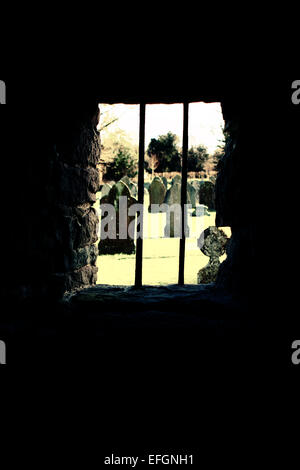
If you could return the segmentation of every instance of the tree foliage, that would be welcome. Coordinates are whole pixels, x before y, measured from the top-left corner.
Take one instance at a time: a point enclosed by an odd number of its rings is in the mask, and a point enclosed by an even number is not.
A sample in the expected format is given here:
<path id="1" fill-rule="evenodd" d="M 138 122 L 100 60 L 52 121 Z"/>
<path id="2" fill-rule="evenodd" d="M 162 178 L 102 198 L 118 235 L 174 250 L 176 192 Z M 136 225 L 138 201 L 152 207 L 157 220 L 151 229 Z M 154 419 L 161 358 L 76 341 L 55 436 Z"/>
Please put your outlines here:
<path id="1" fill-rule="evenodd" d="M 182 155 L 177 146 L 178 141 L 178 137 L 170 132 L 165 135 L 161 135 L 158 139 L 152 138 L 147 149 L 148 160 L 147 165 L 149 170 L 157 172 L 170 172 L 181 171 L 181 163 Z M 188 171 L 203 171 L 205 162 L 208 160 L 209 156 L 207 149 L 204 145 L 199 145 L 196 147 L 191 147 L 188 152 Z"/>
<path id="2" fill-rule="evenodd" d="M 225 154 L 225 149 L 227 142 L 228 144 L 229 137 L 229 133 L 227 132 L 223 129 L 223 138 L 221 141 L 212 157 L 212 160 L 214 164 L 214 169 L 217 171 L 219 169 L 219 165 L 221 160 Z"/>
<path id="3" fill-rule="evenodd" d="M 204 165 L 207 161 L 209 159 L 209 155 L 207 149 L 204 145 L 200 145 L 195 148 L 196 147 L 191 147 L 188 152 L 188 161 L 187 163 L 189 172 L 197 172 L 204 171 Z"/>
<path id="4" fill-rule="evenodd" d="M 132 154 L 129 148 L 125 147 L 126 146 L 120 145 L 115 151 L 114 159 L 107 165 L 107 169 L 105 174 L 104 179 L 108 181 L 110 180 L 119 181 L 122 177 L 126 175 L 131 178 L 137 175 L 137 161 Z"/>
<path id="5" fill-rule="evenodd" d="M 177 143 L 178 139 L 176 135 L 169 132 L 165 135 L 158 136 L 158 139 L 152 138 L 149 144 L 147 149 L 148 161 L 148 167 L 152 169 L 157 172 L 177 171 L 181 171 L 181 158 L 180 153 L 177 147 Z"/>

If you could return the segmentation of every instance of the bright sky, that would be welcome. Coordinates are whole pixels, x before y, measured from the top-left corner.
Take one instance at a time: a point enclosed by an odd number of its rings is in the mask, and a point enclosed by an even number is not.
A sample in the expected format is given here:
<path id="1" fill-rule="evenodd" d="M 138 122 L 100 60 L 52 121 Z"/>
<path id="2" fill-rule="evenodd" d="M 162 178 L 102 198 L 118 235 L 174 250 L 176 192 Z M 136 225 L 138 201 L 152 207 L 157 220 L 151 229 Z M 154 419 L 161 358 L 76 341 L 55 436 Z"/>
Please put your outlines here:
<path id="1" fill-rule="evenodd" d="M 222 131 L 224 124 L 220 103 L 190 103 L 189 108 L 189 147 L 204 144 L 208 149 L 209 153 L 213 153 L 216 149 L 223 137 Z M 179 137 L 179 145 L 181 145 L 183 128 L 183 104 L 174 104 L 168 105 L 160 104 L 158 105 L 146 105 L 146 130 L 145 141 L 146 149 L 152 137 L 153 139 L 170 131 Z M 139 106 L 133 105 L 116 104 L 110 106 L 111 111 L 114 116 L 119 117 L 118 121 L 112 126 L 123 130 L 131 136 L 134 141 L 138 144 L 139 127 Z"/>

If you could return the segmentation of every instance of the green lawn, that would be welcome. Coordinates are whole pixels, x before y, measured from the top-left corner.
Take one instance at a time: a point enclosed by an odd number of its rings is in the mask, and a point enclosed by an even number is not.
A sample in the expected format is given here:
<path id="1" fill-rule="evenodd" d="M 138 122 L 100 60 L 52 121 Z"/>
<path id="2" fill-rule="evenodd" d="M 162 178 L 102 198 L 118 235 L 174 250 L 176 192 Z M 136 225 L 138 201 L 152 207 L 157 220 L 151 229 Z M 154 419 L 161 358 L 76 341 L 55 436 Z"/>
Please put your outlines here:
<path id="1" fill-rule="evenodd" d="M 176 284 L 178 280 L 179 254 L 179 238 L 163 238 L 163 232 L 165 224 L 165 214 L 149 214 L 146 210 L 145 231 L 146 236 L 143 243 L 143 284 L 150 285 L 157 285 Z M 198 218 L 189 216 L 188 221 L 192 236 L 186 239 L 185 274 L 185 284 L 197 284 L 197 272 L 208 263 L 208 258 L 200 250 L 197 246 L 197 239 L 202 231 L 207 227 L 215 225 L 215 212 L 210 212 L 210 216 L 203 216 Z M 121 285 L 133 285 L 135 273 L 135 255 L 127 255 L 120 254 L 116 255 L 102 255 L 98 257 L 97 265 L 99 269 L 98 274 L 98 284 Z M 230 228 L 223 229 L 229 237 L 231 234 Z M 146 238 L 151 235 L 156 238 Z M 222 262 L 226 257 L 225 255 L 221 259 Z"/>

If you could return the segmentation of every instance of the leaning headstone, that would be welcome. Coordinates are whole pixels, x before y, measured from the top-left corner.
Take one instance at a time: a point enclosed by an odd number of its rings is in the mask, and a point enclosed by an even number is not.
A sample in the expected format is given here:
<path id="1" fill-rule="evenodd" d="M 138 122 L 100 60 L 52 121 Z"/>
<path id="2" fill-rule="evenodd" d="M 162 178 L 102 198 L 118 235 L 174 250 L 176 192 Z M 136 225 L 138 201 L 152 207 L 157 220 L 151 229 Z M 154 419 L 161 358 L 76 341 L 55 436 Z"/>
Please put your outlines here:
<path id="1" fill-rule="evenodd" d="M 203 268 L 199 270 L 197 280 L 198 284 L 208 284 L 212 283 L 216 281 L 220 263 L 219 257 L 220 257 L 225 253 L 228 240 L 228 238 L 224 232 L 216 227 L 212 226 L 204 231 L 201 235 L 198 240 L 198 245 L 200 249 L 205 255 L 209 257 L 209 261 L 207 265 Z"/>
<path id="2" fill-rule="evenodd" d="M 150 212 L 156 211 L 156 208 L 152 208 L 152 204 L 160 205 L 163 204 L 165 197 L 166 193 L 166 189 L 165 186 L 162 181 L 160 177 L 155 177 L 152 182 L 149 188 L 149 194 L 150 202 L 148 210 Z"/>
<path id="3" fill-rule="evenodd" d="M 207 205 L 209 210 L 215 210 L 215 186 L 212 182 L 208 181 L 206 181 L 201 184 L 199 194 L 200 203 L 206 205 Z"/>
<path id="4" fill-rule="evenodd" d="M 135 218 L 135 216 L 128 216 L 128 210 L 131 205 L 137 203 L 136 199 L 132 197 L 129 188 L 123 181 L 119 181 L 110 190 L 109 194 L 101 198 L 100 204 L 109 204 L 115 208 L 116 218 L 116 233 L 114 239 L 108 238 L 100 239 L 99 246 L 99 254 L 116 254 L 120 253 L 131 254 L 135 253 L 135 248 L 134 239 L 128 236 L 128 226 Z M 120 196 L 125 196 L 127 199 L 127 213 L 121 215 L 121 218 L 123 226 L 120 226 Z M 107 216 L 102 214 L 101 217 L 101 233 L 103 232 L 105 227 L 102 225 L 106 223 Z M 127 238 L 123 238 L 125 233 Z"/>

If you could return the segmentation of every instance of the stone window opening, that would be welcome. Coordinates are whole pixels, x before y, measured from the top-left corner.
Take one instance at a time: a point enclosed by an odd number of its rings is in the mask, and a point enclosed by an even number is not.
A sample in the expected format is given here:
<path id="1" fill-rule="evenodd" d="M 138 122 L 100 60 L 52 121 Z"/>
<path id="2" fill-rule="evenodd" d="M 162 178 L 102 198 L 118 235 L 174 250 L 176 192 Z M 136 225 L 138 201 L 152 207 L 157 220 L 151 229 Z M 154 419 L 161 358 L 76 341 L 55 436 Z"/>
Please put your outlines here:
<path id="1" fill-rule="evenodd" d="M 229 236 L 230 228 L 226 227 L 227 236 L 222 229 L 216 228 L 215 223 L 198 235 L 200 244 L 200 236 L 202 236 L 202 242 L 199 248 L 203 254 L 207 255 L 207 265 L 199 270 L 195 284 L 209 284 L 215 280 L 219 269 L 220 263 L 219 258 L 225 255 L 226 246 Z M 187 189 L 188 173 L 187 169 L 189 142 L 189 110 L 190 102 L 182 102 L 183 112 L 182 149 L 182 162 L 181 175 L 182 181 L 181 188 L 180 203 L 183 215 L 185 213 L 184 206 L 189 202 L 187 199 L 188 193 Z M 136 201 L 144 206 L 144 174 L 146 110 L 146 103 L 139 103 L 139 134 L 138 167 L 138 179 L 136 191 Z M 186 240 L 187 242 L 186 229 L 187 221 L 185 217 L 181 217 L 180 221 L 182 232 L 179 242 L 179 248 L 178 277 L 177 282 L 179 286 L 185 286 Z M 137 287 L 144 285 L 143 278 L 143 238 L 135 238 L 135 273 L 134 286 Z M 98 278 L 97 284 L 101 278 L 101 252 L 100 250 Z M 101 176 L 103 176 L 103 169 L 100 169 Z M 130 246 L 128 246 L 128 252 L 130 252 Z M 131 245 L 134 245 L 131 239 Z M 106 163 L 102 161 L 102 165 Z"/>

